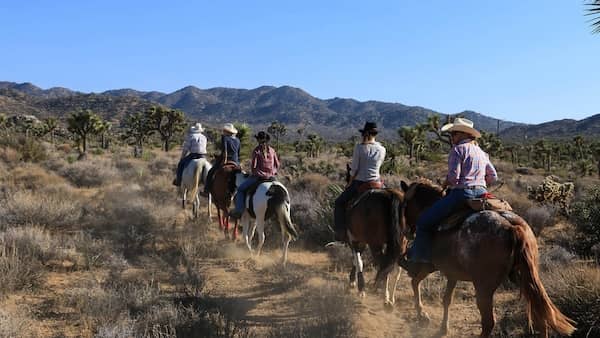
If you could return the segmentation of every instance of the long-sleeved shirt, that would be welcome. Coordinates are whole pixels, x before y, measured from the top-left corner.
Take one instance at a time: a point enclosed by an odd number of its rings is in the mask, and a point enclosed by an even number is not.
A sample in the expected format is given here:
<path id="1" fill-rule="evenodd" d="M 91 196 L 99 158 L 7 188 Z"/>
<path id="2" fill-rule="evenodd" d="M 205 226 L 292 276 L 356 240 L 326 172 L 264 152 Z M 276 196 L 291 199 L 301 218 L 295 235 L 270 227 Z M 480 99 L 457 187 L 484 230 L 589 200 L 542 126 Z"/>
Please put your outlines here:
<path id="1" fill-rule="evenodd" d="M 206 146 L 207 148 L 207 139 L 203 134 L 199 133 L 189 133 L 186 137 L 183 146 L 182 153 L 182 157 L 186 156 L 188 153 L 205 154 L 207 153 Z"/>
<path id="2" fill-rule="evenodd" d="M 236 136 L 223 135 L 221 139 L 221 147 L 223 161 L 232 161 L 238 164 L 240 163 L 239 157 L 240 147 L 240 141 Z"/>
<path id="3" fill-rule="evenodd" d="M 460 142 L 451 149 L 448 160 L 448 170 L 447 181 L 450 187 L 455 187 L 462 188 L 476 186 L 481 186 L 485 187 L 489 184 L 494 183 L 497 179 L 497 174 L 496 170 L 489 160 L 489 156 L 477 145 L 472 141 L 467 139 Z"/>
<path id="4" fill-rule="evenodd" d="M 386 153 L 386 149 L 378 142 L 374 142 L 370 143 L 360 143 L 355 146 L 351 166 L 351 175 L 357 180 L 366 182 L 380 180 L 380 175 L 379 170 L 384 160 Z"/>
<path id="5" fill-rule="evenodd" d="M 263 178 L 270 178 L 276 175 L 277 171 L 280 166 L 280 162 L 274 149 L 267 145 L 259 145 L 253 150 L 251 164 L 252 175 Z"/>

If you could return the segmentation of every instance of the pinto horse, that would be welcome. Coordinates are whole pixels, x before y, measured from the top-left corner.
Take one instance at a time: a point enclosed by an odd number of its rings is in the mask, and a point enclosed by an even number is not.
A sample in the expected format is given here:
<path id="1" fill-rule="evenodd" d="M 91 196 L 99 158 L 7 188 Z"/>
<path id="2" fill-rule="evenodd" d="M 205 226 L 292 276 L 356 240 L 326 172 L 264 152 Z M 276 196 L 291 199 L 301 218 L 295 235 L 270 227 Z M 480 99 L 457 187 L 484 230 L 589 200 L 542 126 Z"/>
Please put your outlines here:
<path id="1" fill-rule="evenodd" d="M 481 317 L 482 332 L 480 337 L 489 337 L 495 324 L 493 309 L 493 295 L 500 284 L 509 276 L 520 285 L 521 294 L 525 296 L 530 329 L 534 327 L 544 336 L 548 337 L 548 326 L 561 335 L 570 335 L 574 330 L 573 321 L 562 314 L 549 298 L 539 277 L 538 270 L 538 249 L 536 239 L 529 225 L 520 217 L 512 212 L 504 211 L 498 212 L 486 210 L 472 213 L 456 228 L 435 232 L 432 243 L 432 264 L 417 264 L 401 260 L 401 264 L 409 273 L 414 294 L 414 302 L 419 319 L 428 320 L 428 316 L 423 310 L 420 296 L 419 283 L 431 272 L 438 270 L 447 277 L 447 285 L 443 300 L 444 311 L 440 334 L 445 335 L 449 329 L 449 308 L 457 281 L 470 281 L 474 284 L 477 304 Z M 413 231 L 418 217 L 427 208 L 442 197 L 442 189 L 428 182 L 416 182 L 409 185 L 402 181 L 401 185 L 405 194 L 404 209 L 405 224 Z"/>
<path id="2" fill-rule="evenodd" d="M 246 195 L 246 207 L 242 215 L 241 220 L 245 242 L 250 252 L 253 253 L 251 242 L 257 229 L 259 242 L 257 248 L 256 255 L 259 256 L 265 240 L 264 228 L 266 220 L 273 219 L 279 224 L 282 237 L 282 265 L 285 267 L 287 260 L 288 247 L 290 242 L 298 237 L 298 233 L 290 218 L 290 199 L 288 191 L 283 184 L 277 181 L 267 181 L 263 182 L 259 182 L 254 193 Z M 239 170 L 235 175 L 236 187 L 240 185 L 247 179 L 248 175 Z"/>
<path id="3" fill-rule="evenodd" d="M 200 202 L 198 190 L 200 183 L 205 184 L 208 172 L 212 166 L 205 158 L 193 159 L 184 169 L 180 189 L 182 196 L 182 208 L 184 208 L 188 199 L 188 191 L 192 205 L 192 211 L 195 219 L 198 215 Z M 208 208 L 209 218 L 211 215 L 211 197 L 209 194 L 208 201 Z"/>
<path id="4" fill-rule="evenodd" d="M 239 167 L 236 163 L 228 162 L 220 168 L 215 171 L 212 185 L 210 190 L 210 194 L 213 198 L 213 202 L 217 208 L 217 214 L 220 228 L 224 233 L 226 237 L 229 237 L 229 230 L 231 225 L 229 221 L 229 208 L 236 190 L 235 181 L 235 173 L 240 171 Z M 233 223 L 232 236 L 233 240 L 237 239 L 237 221 Z"/>

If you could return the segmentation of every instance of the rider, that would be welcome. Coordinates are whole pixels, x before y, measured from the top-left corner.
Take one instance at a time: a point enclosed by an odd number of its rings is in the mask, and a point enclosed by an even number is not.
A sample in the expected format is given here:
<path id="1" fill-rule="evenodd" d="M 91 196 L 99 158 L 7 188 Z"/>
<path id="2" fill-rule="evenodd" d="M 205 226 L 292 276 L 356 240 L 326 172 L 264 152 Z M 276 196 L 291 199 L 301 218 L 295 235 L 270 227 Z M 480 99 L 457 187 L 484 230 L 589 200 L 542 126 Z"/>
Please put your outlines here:
<path id="1" fill-rule="evenodd" d="M 181 186 L 181 178 L 185 167 L 194 159 L 204 158 L 206 154 L 207 139 L 202 133 L 204 130 L 200 122 L 191 126 L 184 142 L 181 157 L 177 167 L 176 178 L 173 182 L 173 185 L 177 186 Z"/>
<path id="2" fill-rule="evenodd" d="M 207 175 L 207 180 L 202 195 L 208 196 L 216 170 L 220 168 L 228 162 L 232 162 L 239 166 L 240 164 L 239 156 L 240 150 L 240 141 L 236 136 L 238 130 L 230 123 L 225 123 L 222 128 L 221 147 L 221 154 L 217 157 L 216 162 L 209 171 Z"/>
<path id="3" fill-rule="evenodd" d="M 372 122 L 366 122 L 363 129 L 358 130 L 362 136 L 362 142 L 355 146 L 350 171 L 351 178 L 345 190 L 335 201 L 334 220 L 335 240 L 340 241 L 347 241 L 346 223 L 345 216 L 347 203 L 357 194 L 359 186 L 367 182 L 381 182 L 379 170 L 384 160 L 386 154 L 386 150 L 379 142 L 374 141 L 378 132 L 376 123 Z"/>
<path id="4" fill-rule="evenodd" d="M 263 131 L 260 131 L 255 137 L 259 144 L 252 152 L 251 167 L 251 174 L 238 188 L 235 197 L 235 209 L 230 212 L 229 216 L 235 219 L 240 218 L 243 212 L 245 203 L 246 191 L 248 188 L 260 180 L 268 180 L 273 179 L 280 167 L 280 162 L 274 149 L 269 146 L 270 135 Z"/>
<path id="5" fill-rule="evenodd" d="M 409 252 L 409 260 L 418 263 L 431 263 L 431 239 L 433 228 L 449 216 L 467 200 L 479 197 L 487 192 L 486 186 L 494 183 L 497 179 L 497 173 L 488 156 L 478 145 L 476 141 L 481 135 L 473 126 L 473 122 L 464 118 L 456 118 L 453 123 L 445 124 L 440 131 L 450 133 L 453 146 L 448 156 L 448 173 L 444 185 L 449 190 L 445 196 L 436 202 L 421 215 L 417 221 L 416 228 L 416 237 L 412 247 Z"/>

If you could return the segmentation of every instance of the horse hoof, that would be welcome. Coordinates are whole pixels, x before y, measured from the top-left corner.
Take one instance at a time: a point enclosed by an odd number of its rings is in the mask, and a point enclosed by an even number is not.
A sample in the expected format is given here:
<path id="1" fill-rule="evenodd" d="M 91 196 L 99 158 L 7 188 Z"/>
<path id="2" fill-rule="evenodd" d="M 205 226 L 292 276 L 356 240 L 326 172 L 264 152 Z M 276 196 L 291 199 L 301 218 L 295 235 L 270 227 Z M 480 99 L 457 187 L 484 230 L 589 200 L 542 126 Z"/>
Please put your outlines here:
<path id="1" fill-rule="evenodd" d="M 359 295 L 359 298 L 363 299 L 367 296 L 366 295 L 365 291 L 360 291 L 358 295 Z"/>
<path id="2" fill-rule="evenodd" d="M 449 330 L 447 328 L 443 327 L 439 329 L 438 336 L 440 337 L 444 337 L 448 335 L 449 334 Z"/>
<path id="3" fill-rule="evenodd" d="M 385 301 L 384 304 L 384 310 L 388 313 L 389 313 L 393 312 L 394 308 L 394 304 L 388 301 Z"/>
<path id="4" fill-rule="evenodd" d="M 425 324 L 425 325 L 429 324 L 430 320 L 430 318 L 429 316 L 426 312 L 422 312 L 418 319 L 421 324 Z"/>

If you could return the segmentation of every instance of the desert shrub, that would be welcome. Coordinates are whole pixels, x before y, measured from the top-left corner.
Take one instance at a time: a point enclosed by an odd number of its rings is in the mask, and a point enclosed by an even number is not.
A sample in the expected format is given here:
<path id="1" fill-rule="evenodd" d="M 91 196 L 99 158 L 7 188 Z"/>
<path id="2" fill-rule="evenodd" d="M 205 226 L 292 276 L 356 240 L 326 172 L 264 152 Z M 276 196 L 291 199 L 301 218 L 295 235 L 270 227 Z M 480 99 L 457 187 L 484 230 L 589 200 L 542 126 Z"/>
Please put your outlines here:
<path id="1" fill-rule="evenodd" d="M 36 139 L 26 137 L 22 136 L 16 137 L 7 137 L 0 140 L 0 144 L 5 146 L 9 148 L 13 148 L 18 154 L 19 159 L 23 161 L 30 162 L 40 162 L 46 159 L 47 152 L 44 144 Z"/>
<path id="2" fill-rule="evenodd" d="M 580 239 L 580 249 L 583 254 L 590 254 L 591 247 L 600 242 L 600 185 L 596 185 L 588 188 L 586 195 L 572 206 L 572 210 L 571 217 L 577 228 L 583 234 Z"/>
<path id="3" fill-rule="evenodd" d="M 565 315 L 577 322 L 577 329 L 571 337 L 593 337 L 600 336 L 600 323 L 597 321 L 600 316 L 600 270 L 596 265 L 582 266 L 572 264 L 568 266 L 557 267 L 542 274 L 543 282 L 552 300 Z"/>
<path id="4" fill-rule="evenodd" d="M 37 288 L 42 282 L 44 274 L 44 269 L 36 254 L 35 245 L 29 242 L 13 240 L 5 231 L 0 234 L 0 294 L 6 294 L 11 292 L 25 289 L 30 290 Z"/>
<path id="5" fill-rule="evenodd" d="M 525 211 L 521 216 L 523 217 L 532 228 L 536 234 L 539 234 L 541 230 L 555 223 L 555 218 L 557 215 L 557 210 L 555 206 L 549 205 L 540 205 L 538 206 L 533 206 Z"/>
<path id="6" fill-rule="evenodd" d="M 528 187 L 529 198 L 545 204 L 553 204 L 559 207 L 564 214 L 568 214 L 571 201 L 573 198 L 575 190 L 575 186 L 572 182 L 560 183 L 554 176 L 547 176 L 541 184 L 535 187 Z"/>
<path id="7" fill-rule="evenodd" d="M 33 190 L 48 186 L 61 185 L 66 183 L 65 179 L 55 174 L 51 171 L 34 164 L 32 165 L 24 165 L 11 170 L 5 182 L 21 188 Z"/>
<path id="8" fill-rule="evenodd" d="M 56 148 L 57 150 L 66 154 L 68 154 L 72 152 L 73 150 L 73 148 L 71 144 L 67 143 L 63 143 L 56 146 Z"/>
<path id="9" fill-rule="evenodd" d="M 329 185 L 322 198 L 318 198 L 314 193 L 306 190 L 299 191 L 294 193 L 294 201 L 291 210 L 292 214 L 292 218 L 297 225 L 301 232 L 300 237 L 305 244 L 321 246 L 332 240 L 333 218 L 333 208 L 335 200 L 341 192 L 342 188 L 336 185 Z"/>
<path id="10" fill-rule="evenodd" d="M 307 190 L 314 193 L 318 196 L 321 196 L 327 190 L 327 186 L 331 183 L 329 178 L 324 175 L 316 173 L 307 173 L 299 178 L 293 182 L 293 188 L 300 190 Z M 294 196 L 294 200 L 298 200 L 298 197 Z"/>
<path id="11" fill-rule="evenodd" d="M 92 211 L 87 219 L 92 228 L 98 233 L 113 241 L 124 254 L 129 257 L 138 253 L 148 244 L 153 243 L 156 234 L 166 230 L 165 225 L 175 222 L 180 209 L 174 205 L 161 206 L 157 207 L 156 203 L 150 199 L 143 197 L 142 190 L 139 186 L 135 185 L 113 187 L 103 191 L 97 208 Z"/>
<path id="12" fill-rule="evenodd" d="M 98 327 L 97 332 L 94 336 L 96 338 L 127 338 L 134 337 L 138 334 L 135 329 L 135 321 L 129 318 L 122 318 L 114 322 L 100 323 Z M 150 335 L 149 337 L 172 337 L 172 335 Z M 144 337 L 147 337 L 145 334 Z"/>
<path id="13" fill-rule="evenodd" d="M 30 329 L 32 320 L 23 312 L 25 311 L 10 312 L 6 309 L 0 308 L 0 337 L 30 337 L 34 336 Z"/>
<path id="14" fill-rule="evenodd" d="M 15 149 L 8 147 L 0 147 L 0 158 L 3 162 L 11 165 L 15 165 L 19 163 L 21 159 L 19 152 Z"/>
<path id="15" fill-rule="evenodd" d="M 569 266 L 577 257 L 576 255 L 570 252 L 564 248 L 560 246 L 556 245 L 549 245 L 541 247 L 539 257 L 539 265 L 542 270 L 548 270 L 553 269 L 559 267 L 563 268 Z"/>
<path id="16" fill-rule="evenodd" d="M 77 187 L 98 187 L 114 181 L 115 179 L 119 177 L 119 173 L 108 163 L 104 161 L 99 161 L 90 160 L 86 161 L 79 161 L 66 166 L 61 170 L 60 175 L 64 177 Z"/>
<path id="17" fill-rule="evenodd" d="M 149 171 L 152 176 L 164 176 L 162 175 L 170 176 L 173 174 L 175 165 L 168 157 L 164 156 L 157 156 L 156 158 L 152 159 L 148 165 Z"/>
<path id="18" fill-rule="evenodd" d="M 0 199 L 0 227 L 8 225 L 40 224 L 50 227 L 58 227 L 76 225 L 82 214 L 81 204 L 77 197 L 71 191 L 69 187 L 61 186 L 48 188 L 42 191 L 34 192 L 26 190 L 12 192 Z"/>

